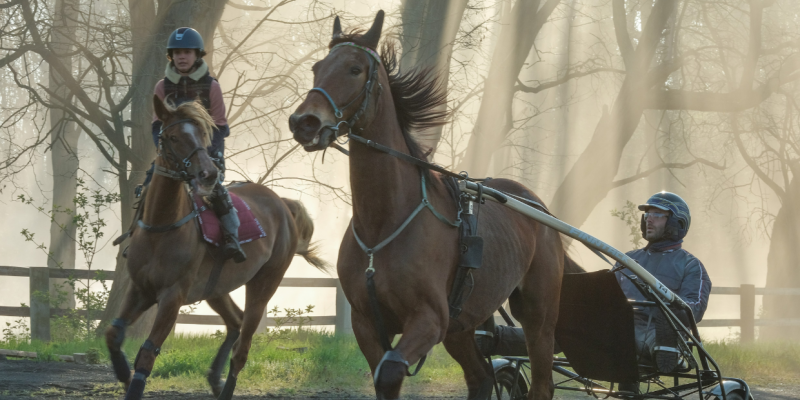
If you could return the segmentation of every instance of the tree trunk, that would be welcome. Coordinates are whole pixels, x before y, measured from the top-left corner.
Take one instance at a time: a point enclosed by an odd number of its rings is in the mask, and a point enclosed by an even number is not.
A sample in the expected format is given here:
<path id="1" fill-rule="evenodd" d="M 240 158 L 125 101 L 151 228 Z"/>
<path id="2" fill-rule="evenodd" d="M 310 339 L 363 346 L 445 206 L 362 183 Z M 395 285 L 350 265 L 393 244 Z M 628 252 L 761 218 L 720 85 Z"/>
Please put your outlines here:
<path id="1" fill-rule="evenodd" d="M 589 143 L 558 188 L 550 205 L 555 215 L 574 226 L 581 226 L 594 208 L 607 194 L 618 171 L 623 150 L 635 132 L 645 108 L 639 99 L 654 82 L 646 82 L 649 68 L 667 21 L 675 9 L 675 2 L 671 0 L 661 0 L 656 3 L 644 29 L 636 51 L 626 55 L 625 46 L 630 44 L 625 26 L 624 22 L 615 21 L 620 48 L 626 61 L 626 75 L 619 93 L 610 112 L 603 115 L 597 126 Z M 616 9 L 615 18 L 621 12 L 624 16 L 625 10 Z M 622 5 L 621 0 L 613 6 Z"/>
<path id="2" fill-rule="evenodd" d="M 795 173 L 786 189 L 781 208 L 776 215 L 771 236 L 767 262 L 767 288 L 800 288 L 800 269 L 796 266 L 800 258 L 800 205 L 800 180 Z M 768 295 L 763 297 L 764 319 L 783 319 L 787 318 L 800 319 L 800 296 L 788 296 Z M 800 336 L 800 327 L 759 327 L 759 340 L 798 340 Z"/>
<path id="3" fill-rule="evenodd" d="M 507 134 L 512 127 L 512 104 L 514 93 L 514 87 L 522 67 L 530 52 L 538 33 L 561 0 L 547 0 L 540 10 L 540 0 L 518 0 L 513 7 L 509 23 L 502 28 L 495 48 L 487 77 L 484 84 L 484 92 L 476 122 L 469 140 L 465 155 L 458 170 L 467 170 L 471 176 L 481 177 L 486 175 L 493 153 L 503 145 Z"/>
<path id="4" fill-rule="evenodd" d="M 446 89 L 449 83 L 450 61 L 452 57 L 453 45 L 467 4 L 467 0 L 404 0 L 402 14 L 403 33 L 401 39 L 403 50 L 400 65 L 402 71 L 408 71 L 417 68 L 429 68 L 439 76 L 441 86 Z M 432 150 L 433 155 L 441 137 L 443 127 L 442 126 L 415 133 L 417 139 L 424 148 Z"/>
<path id="5" fill-rule="evenodd" d="M 75 123 L 68 120 L 65 112 L 57 108 L 49 108 L 51 135 L 51 160 L 53 179 L 52 205 L 54 210 L 74 209 L 73 200 L 76 194 L 77 176 L 79 161 L 77 153 L 80 131 Z M 53 25 L 50 38 L 50 45 L 53 52 L 58 55 L 63 64 L 72 70 L 73 63 L 71 54 L 74 50 L 75 32 L 75 22 L 79 4 L 79 0 L 57 0 L 55 4 Z M 48 267 L 55 268 L 74 269 L 76 253 L 76 227 L 72 220 L 73 215 L 62 212 L 55 212 L 50 227 L 50 250 L 51 256 L 48 260 Z M 64 308 L 75 308 L 73 288 L 66 284 L 64 279 L 51 279 L 50 284 L 50 298 L 57 298 L 57 285 L 66 293 L 66 302 L 57 305 Z M 50 71 L 48 85 L 50 90 L 63 99 L 69 99 L 68 90 L 63 84 L 63 79 L 54 71 Z M 59 104 L 58 100 L 51 98 L 50 102 Z"/>
<path id="6" fill-rule="evenodd" d="M 134 91 L 131 102 L 131 120 L 134 125 L 131 131 L 132 151 L 144 160 L 153 160 L 156 154 L 151 132 L 153 87 L 164 75 L 164 69 L 167 63 L 166 54 L 166 43 L 171 32 L 180 27 L 188 26 L 195 28 L 203 37 L 208 51 L 213 48 L 213 35 L 220 20 L 227 0 L 198 0 L 190 2 L 175 0 L 158 2 L 158 8 L 153 0 L 129 0 L 133 48 L 132 87 Z M 132 225 L 134 200 L 133 191 L 136 186 L 144 181 L 145 171 L 151 166 L 147 161 L 139 165 L 132 164 L 129 171 L 120 171 L 119 180 L 121 194 L 122 228 L 125 232 Z M 127 271 L 126 260 L 120 254 L 128 244 L 122 243 L 117 257 L 116 274 L 102 322 L 107 323 L 118 316 L 124 299 L 130 287 L 131 282 Z M 152 307 L 127 331 L 130 337 L 145 337 L 149 335 L 155 316 L 156 307 Z M 127 162 L 120 161 L 123 166 L 127 166 Z"/>

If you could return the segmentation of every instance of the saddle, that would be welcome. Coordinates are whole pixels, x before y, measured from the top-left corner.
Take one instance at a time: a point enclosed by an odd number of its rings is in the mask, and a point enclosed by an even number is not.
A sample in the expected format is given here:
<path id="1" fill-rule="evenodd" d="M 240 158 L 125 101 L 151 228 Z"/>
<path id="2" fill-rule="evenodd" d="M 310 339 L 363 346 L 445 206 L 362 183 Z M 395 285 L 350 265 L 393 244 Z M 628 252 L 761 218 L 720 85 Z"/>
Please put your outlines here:
<path id="1" fill-rule="evenodd" d="M 215 246 L 219 246 L 222 241 L 222 229 L 218 218 L 207 202 L 203 197 L 197 195 L 193 195 L 193 205 L 198 214 L 198 221 L 203 239 L 207 242 Z M 240 245 L 267 236 L 264 230 L 247 204 L 238 196 L 232 192 L 229 192 L 232 201 L 237 213 L 240 223 L 238 232 Z"/>

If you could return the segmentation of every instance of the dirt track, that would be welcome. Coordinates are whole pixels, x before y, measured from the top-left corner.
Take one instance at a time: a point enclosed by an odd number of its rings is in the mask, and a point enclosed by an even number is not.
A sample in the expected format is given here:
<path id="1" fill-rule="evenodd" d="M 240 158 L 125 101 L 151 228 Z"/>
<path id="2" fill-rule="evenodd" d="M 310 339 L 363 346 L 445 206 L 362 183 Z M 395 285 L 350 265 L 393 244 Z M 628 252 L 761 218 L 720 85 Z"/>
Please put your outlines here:
<path id="1" fill-rule="evenodd" d="M 104 365 L 83 365 L 61 362 L 41 362 L 26 360 L 0 360 L 0 399 L 98 399 L 103 400 L 120 399 L 124 396 L 120 390 L 107 389 L 116 382 L 110 367 Z M 769 388 L 753 388 L 755 400 L 800 400 L 800 385 L 770 385 Z M 208 400 L 213 398 L 209 393 L 145 392 L 145 398 L 153 399 Z M 314 398 L 332 399 L 337 398 L 363 398 L 365 397 L 347 393 L 326 391 L 300 392 L 291 399 Z M 238 395 L 234 398 L 243 400 L 283 398 L 278 395 L 267 394 L 256 396 Z M 558 392 L 555 399 L 592 399 L 582 394 L 570 395 Z M 436 396 L 431 398 L 443 399 L 451 396 Z"/>

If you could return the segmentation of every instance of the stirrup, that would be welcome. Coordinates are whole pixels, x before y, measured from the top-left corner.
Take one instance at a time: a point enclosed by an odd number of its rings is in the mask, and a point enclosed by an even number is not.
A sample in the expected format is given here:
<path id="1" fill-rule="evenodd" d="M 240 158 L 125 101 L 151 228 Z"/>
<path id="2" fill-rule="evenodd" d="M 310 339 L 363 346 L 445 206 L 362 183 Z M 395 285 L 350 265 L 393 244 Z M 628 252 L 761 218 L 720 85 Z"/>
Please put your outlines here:
<path id="1" fill-rule="evenodd" d="M 233 258 L 235 263 L 240 263 L 245 261 L 247 257 L 238 242 L 238 239 L 230 235 L 225 235 L 224 239 L 223 248 L 223 252 L 226 259 Z"/>

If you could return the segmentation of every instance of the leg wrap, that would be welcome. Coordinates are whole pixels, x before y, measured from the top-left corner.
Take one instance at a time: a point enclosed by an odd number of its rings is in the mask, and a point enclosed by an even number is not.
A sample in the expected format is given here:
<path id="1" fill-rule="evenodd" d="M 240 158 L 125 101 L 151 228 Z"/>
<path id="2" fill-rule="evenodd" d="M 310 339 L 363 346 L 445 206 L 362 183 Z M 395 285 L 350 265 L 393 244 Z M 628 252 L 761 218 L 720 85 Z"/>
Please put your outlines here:
<path id="1" fill-rule="evenodd" d="M 126 327 L 126 322 L 122 319 L 118 318 L 118 319 L 113 320 L 111 326 L 117 329 L 118 331 L 113 343 L 113 348 L 109 348 L 110 359 L 111 359 L 113 369 L 117 378 L 121 382 L 127 382 L 130 378 L 130 367 L 125 354 L 121 349 L 121 346 L 124 340 Z"/>
<path id="2" fill-rule="evenodd" d="M 134 368 L 138 368 L 135 370 L 139 372 L 139 368 L 137 366 L 140 356 L 143 350 L 146 351 L 153 351 L 155 358 L 160 354 L 160 348 L 156 348 L 154 344 L 148 339 L 147 339 L 140 348 L 139 352 L 138 352 L 134 362 Z M 149 371 L 148 374 L 149 376 Z"/>
<path id="3" fill-rule="evenodd" d="M 386 352 L 376 368 L 375 372 L 374 381 L 374 385 L 377 385 L 378 380 L 380 375 L 380 371 L 382 366 L 385 362 L 393 362 L 397 363 L 404 364 L 406 368 L 410 367 L 409 363 L 397 352 L 393 350 L 390 350 Z M 414 372 L 410 372 L 410 370 L 406 369 L 406 376 L 415 376 L 419 371 L 425 362 L 426 356 L 423 356 L 418 362 Z"/>
<path id="4" fill-rule="evenodd" d="M 144 389 L 146 384 L 146 378 L 150 376 L 150 371 L 143 369 L 137 369 L 135 372 L 132 380 L 125 397 L 125 400 L 139 400 L 142 398 Z"/>

